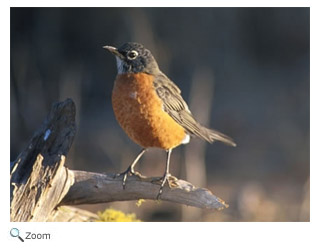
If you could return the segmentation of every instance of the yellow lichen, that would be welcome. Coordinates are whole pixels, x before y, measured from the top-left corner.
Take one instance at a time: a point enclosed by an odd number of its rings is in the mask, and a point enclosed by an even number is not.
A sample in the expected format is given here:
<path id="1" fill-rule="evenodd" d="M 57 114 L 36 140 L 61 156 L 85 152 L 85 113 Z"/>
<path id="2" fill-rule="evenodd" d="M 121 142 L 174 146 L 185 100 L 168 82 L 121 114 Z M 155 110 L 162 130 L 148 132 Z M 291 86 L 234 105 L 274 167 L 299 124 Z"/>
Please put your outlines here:
<path id="1" fill-rule="evenodd" d="M 143 199 L 139 199 L 136 203 L 136 204 L 139 208 L 144 201 L 145 203 L 145 200 Z"/>
<path id="2" fill-rule="evenodd" d="M 97 214 L 99 218 L 99 219 L 95 221 L 99 222 L 141 222 L 141 220 L 137 219 L 135 214 L 134 213 L 128 214 L 126 214 L 120 211 L 111 208 L 107 208 L 109 209 L 106 209 L 102 212 L 99 211 Z"/>

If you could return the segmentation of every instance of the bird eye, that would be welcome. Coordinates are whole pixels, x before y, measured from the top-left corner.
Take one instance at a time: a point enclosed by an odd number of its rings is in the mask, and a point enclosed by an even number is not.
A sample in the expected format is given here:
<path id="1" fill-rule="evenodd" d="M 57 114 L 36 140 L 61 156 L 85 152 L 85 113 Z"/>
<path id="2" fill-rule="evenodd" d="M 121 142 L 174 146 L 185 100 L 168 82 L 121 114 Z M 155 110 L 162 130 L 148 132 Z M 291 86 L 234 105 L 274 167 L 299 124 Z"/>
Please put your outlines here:
<path id="1" fill-rule="evenodd" d="M 127 56 L 128 56 L 128 59 L 132 60 L 136 58 L 138 56 L 138 52 L 134 50 L 133 50 L 129 52 Z"/>

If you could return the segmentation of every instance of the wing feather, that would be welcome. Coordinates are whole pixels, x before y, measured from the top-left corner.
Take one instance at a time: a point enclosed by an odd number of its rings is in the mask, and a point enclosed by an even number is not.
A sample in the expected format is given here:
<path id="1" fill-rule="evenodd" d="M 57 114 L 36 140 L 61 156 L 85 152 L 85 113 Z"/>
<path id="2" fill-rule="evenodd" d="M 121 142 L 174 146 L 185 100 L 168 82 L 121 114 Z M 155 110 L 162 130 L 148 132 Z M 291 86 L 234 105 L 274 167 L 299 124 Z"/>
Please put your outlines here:
<path id="1" fill-rule="evenodd" d="M 232 139 L 218 131 L 201 126 L 194 118 L 188 107 L 187 103 L 184 100 L 181 95 L 181 90 L 164 74 L 161 71 L 155 78 L 154 82 L 154 86 L 157 94 L 163 103 L 163 107 L 164 111 L 168 113 L 173 119 L 185 129 L 187 133 L 197 136 L 211 143 L 217 140 L 221 141 L 227 144 L 233 146 L 237 146 Z"/>

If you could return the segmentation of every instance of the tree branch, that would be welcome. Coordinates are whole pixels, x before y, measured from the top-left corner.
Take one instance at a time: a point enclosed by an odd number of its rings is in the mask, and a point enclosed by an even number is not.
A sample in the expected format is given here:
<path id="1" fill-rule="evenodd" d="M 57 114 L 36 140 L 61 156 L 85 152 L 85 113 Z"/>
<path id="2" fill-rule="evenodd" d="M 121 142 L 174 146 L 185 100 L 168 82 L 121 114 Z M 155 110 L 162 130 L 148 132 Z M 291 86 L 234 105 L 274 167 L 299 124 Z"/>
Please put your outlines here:
<path id="1" fill-rule="evenodd" d="M 60 203 L 62 205 L 73 205 L 84 204 L 103 203 L 117 201 L 123 201 L 145 199 L 155 200 L 159 191 L 160 184 L 154 182 L 160 178 L 148 178 L 140 176 L 130 176 L 127 180 L 125 190 L 122 186 L 122 177 L 115 177 L 114 173 L 109 175 L 83 171 L 76 171 L 69 170 L 69 171 L 74 179 L 74 183 L 70 188 L 68 193 Z M 222 209 L 229 206 L 223 202 L 224 201 L 212 194 L 209 190 L 202 188 L 197 188 L 190 183 L 182 180 L 176 180 L 171 188 L 166 184 L 160 199 L 163 200 L 200 208 L 211 209 Z"/>

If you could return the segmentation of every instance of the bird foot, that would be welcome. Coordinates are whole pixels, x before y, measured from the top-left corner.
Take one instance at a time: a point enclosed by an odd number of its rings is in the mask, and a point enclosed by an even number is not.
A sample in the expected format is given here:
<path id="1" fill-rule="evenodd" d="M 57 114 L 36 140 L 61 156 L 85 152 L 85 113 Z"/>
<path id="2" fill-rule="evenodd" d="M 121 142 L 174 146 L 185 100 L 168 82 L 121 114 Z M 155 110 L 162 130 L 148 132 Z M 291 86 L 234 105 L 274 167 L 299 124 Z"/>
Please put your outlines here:
<path id="1" fill-rule="evenodd" d="M 177 178 L 173 176 L 169 173 L 167 173 L 162 177 L 153 179 L 151 182 L 154 183 L 160 184 L 160 188 L 159 192 L 157 196 L 157 200 L 159 200 L 163 192 L 163 188 L 166 182 L 168 183 L 169 188 L 172 188 L 177 186 L 177 184 L 178 178 Z"/>
<path id="2" fill-rule="evenodd" d="M 121 173 L 116 174 L 115 177 L 115 178 L 118 177 L 123 177 L 122 179 L 122 183 L 123 189 L 125 189 L 126 183 L 128 176 L 136 176 L 141 178 L 143 176 L 138 172 L 134 171 L 130 166 L 127 170 Z"/>

